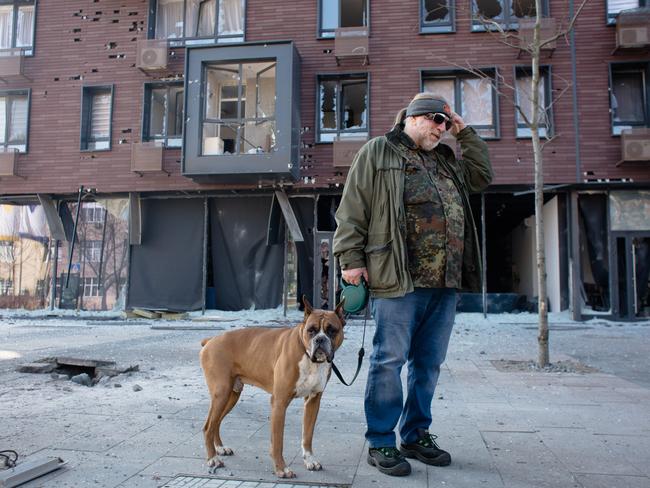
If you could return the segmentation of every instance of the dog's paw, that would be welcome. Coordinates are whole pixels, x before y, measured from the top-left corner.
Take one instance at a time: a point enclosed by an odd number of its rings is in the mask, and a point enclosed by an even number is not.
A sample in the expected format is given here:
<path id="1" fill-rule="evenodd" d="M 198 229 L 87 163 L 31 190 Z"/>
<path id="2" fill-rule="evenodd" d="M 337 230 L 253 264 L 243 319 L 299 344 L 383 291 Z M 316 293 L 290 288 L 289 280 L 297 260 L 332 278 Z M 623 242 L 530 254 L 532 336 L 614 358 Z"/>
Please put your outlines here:
<path id="1" fill-rule="evenodd" d="M 296 474 L 287 467 L 286 467 L 282 470 L 276 470 L 275 473 L 277 477 L 282 478 L 295 478 Z"/>
<path id="2" fill-rule="evenodd" d="M 215 456 L 207 460 L 208 470 L 209 474 L 213 474 L 220 468 L 221 468 L 225 466 L 222 460 L 216 456 Z"/>
<path id="3" fill-rule="evenodd" d="M 310 454 L 303 457 L 306 468 L 311 471 L 317 471 L 322 470 L 322 466 L 318 460 Z"/>
<path id="4" fill-rule="evenodd" d="M 231 448 L 223 446 L 216 446 L 216 451 L 218 455 L 230 456 L 233 455 L 233 451 Z"/>

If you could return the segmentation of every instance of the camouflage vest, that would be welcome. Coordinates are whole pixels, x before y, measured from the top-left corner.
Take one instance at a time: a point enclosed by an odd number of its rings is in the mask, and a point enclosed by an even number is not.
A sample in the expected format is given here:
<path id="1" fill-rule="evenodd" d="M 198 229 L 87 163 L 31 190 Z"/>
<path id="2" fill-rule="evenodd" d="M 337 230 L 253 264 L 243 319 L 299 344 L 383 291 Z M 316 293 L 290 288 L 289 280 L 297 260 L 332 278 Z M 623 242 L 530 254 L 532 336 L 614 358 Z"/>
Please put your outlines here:
<path id="1" fill-rule="evenodd" d="M 408 147 L 403 153 L 406 157 L 404 169 L 405 173 L 404 192 L 403 196 L 406 214 L 408 267 L 415 287 L 434 288 L 461 288 L 463 247 L 464 243 L 464 211 L 461 196 L 452 179 L 436 162 L 434 153 L 425 153 Z"/>

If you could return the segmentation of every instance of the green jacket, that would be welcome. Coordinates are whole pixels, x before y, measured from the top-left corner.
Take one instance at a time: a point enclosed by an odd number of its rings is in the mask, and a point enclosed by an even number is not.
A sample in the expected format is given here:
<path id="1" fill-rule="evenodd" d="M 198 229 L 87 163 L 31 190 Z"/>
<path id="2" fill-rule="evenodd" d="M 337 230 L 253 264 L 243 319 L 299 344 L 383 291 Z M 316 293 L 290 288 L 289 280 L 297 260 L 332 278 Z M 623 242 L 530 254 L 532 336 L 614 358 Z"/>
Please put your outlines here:
<path id="1" fill-rule="evenodd" d="M 361 148 L 354 159 L 346 180 L 341 202 L 336 213 L 337 228 L 334 236 L 333 250 L 342 269 L 366 267 L 368 271 L 371 295 L 375 297 L 398 297 L 413 291 L 413 284 L 408 270 L 406 240 L 405 210 L 403 200 L 404 178 L 403 166 L 404 162 L 398 141 L 401 126 L 397 126 L 384 136 L 372 139 Z M 487 145 L 469 125 L 457 134 L 457 139 L 460 143 L 463 159 L 457 160 L 451 147 L 440 143 L 433 151 L 439 164 L 450 174 L 461 195 L 465 212 L 465 228 L 462 281 L 464 290 L 480 291 L 481 267 L 478 237 L 469 201 L 469 193 L 484 190 L 492 180 L 492 172 Z"/>

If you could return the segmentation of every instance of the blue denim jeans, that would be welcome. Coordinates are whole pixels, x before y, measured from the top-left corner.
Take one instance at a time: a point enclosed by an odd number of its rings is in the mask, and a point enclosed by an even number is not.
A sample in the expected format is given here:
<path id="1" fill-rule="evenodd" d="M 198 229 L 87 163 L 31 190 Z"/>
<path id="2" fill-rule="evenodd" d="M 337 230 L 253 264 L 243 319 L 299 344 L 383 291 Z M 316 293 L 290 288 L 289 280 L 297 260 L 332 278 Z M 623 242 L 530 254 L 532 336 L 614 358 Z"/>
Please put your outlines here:
<path id="1" fill-rule="evenodd" d="M 365 410 L 367 425 L 366 437 L 370 447 L 396 446 L 396 438 L 394 430 L 399 420 L 399 431 L 402 442 L 414 442 L 417 438 L 417 428 L 428 429 L 431 423 L 431 405 L 441 366 L 445 358 L 455 317 L 456 301 L 456 290 L 448 288 L 416 288 L 413 292 L 398 298 L 376 298 L 371 301 L 373 315 L 376 325 L 365 396 Z M 407 397 L 404 404 L 400 375 L 402 367 L 408 361 Z"/>

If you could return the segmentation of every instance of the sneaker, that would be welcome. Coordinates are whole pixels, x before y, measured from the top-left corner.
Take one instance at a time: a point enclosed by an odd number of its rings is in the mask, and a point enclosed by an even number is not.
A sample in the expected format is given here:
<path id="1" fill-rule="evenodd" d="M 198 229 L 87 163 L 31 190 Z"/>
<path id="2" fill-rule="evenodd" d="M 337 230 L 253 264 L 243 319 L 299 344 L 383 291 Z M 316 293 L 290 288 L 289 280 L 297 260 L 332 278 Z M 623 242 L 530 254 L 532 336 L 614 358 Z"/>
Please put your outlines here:
<path id="1" fill-rule="evenodd" d="M 437 466 L 448 466 L 451 462 L 451 457 L 449 453 L 439 448 L 435 440 L 437 436 L 429 433 L 426 429 L 418 429 L 418 439 L 412 443 L 401 443 L 400 450 L 403 455 L 408 458 L 415 458 L 426 464 Z"/>
<path id="2" fill-rule="evenodd" d="M 393 476 L 405 476 L 411 474 L 411 467 L 409 463 L 402 455 L 398 449 L 394 447 L 382 447 L 378 448 L 369 448 L 367 460 L 370 465 L 376 467 L 382 473 Z"/>

